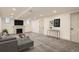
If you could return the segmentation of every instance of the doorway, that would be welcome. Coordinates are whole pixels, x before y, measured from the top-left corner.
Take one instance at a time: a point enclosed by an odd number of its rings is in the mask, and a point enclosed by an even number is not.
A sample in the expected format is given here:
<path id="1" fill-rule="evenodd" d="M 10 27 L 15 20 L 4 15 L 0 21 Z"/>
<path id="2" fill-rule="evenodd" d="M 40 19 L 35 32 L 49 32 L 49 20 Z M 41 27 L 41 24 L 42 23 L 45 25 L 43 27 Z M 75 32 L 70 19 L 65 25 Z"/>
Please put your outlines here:
<path id="1" fill-rule="evenodd" d="M 39 32 L 40 34 L 44 34 L 44 20 L 42 19 L 40 20 L 39 21 Z"/>
<path id="2" fill-rule="evenodd" d="M 78 42 L 79 44 L 79 12 L 75 13 L 72 13 L 70 19 L 71 17 L 70 22 L 70 33 L 71 31 L 70 35 L 71 41 Z"/>

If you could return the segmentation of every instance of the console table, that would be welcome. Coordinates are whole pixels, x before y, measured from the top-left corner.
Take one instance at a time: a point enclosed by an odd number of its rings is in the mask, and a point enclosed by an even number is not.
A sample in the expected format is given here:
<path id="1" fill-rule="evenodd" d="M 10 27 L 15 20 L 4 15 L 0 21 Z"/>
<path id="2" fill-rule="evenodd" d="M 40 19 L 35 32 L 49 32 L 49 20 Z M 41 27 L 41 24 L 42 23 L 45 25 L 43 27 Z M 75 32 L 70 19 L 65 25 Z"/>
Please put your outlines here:
<path id="1" fill-rule="evenodd" d="M 60 30 L 48 30 L 47 33 L 49 36 L 54 36 L 52 37 L 60 38 Z"/>

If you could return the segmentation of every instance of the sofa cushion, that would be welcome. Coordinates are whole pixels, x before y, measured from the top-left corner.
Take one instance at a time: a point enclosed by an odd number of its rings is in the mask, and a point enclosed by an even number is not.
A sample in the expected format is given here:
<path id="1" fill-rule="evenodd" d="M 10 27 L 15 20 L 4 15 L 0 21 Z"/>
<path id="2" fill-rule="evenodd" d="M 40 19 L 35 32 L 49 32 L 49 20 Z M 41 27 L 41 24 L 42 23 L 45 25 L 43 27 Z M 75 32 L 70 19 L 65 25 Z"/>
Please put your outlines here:
<path id="1" fill-rule="evenodd" d="M 1 37 L 0 42 L 5 41 L 16 39 L 16 37 L 12 37 L 8 36 L 9 37 L 2 38 Z"/>
<path id="2" fill-rule="evenodd" d="M 34 44 L 32 40 L 26 37 L 27 38 L 23 38 L 17 39 L 18 50 L 21 51 L 28 48 L 33 47 Z"/>
<path id="3" fill-rule="evenodd" d="M 25 37 L 26 38 L 21 38 L 17 39 L 17 43 L 19 46 L 25 44 L 27 44 L 33 41 L 29 39 Z"/>

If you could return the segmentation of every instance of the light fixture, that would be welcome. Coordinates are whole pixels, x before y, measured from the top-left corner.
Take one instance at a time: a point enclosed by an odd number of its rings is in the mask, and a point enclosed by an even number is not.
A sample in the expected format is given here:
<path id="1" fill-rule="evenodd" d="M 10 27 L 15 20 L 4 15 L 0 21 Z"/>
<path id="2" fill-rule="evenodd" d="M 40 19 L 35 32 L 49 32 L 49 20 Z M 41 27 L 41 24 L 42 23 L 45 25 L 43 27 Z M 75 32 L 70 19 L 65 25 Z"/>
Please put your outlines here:
<path id="1" fill-rule="evenodd" d="M 53 13 L 57 13 L 57 11 L 55 10 L 53 10 Z"/>
<path id="2" fill-rule="evenodd" d="M 40 16 L 43 16 L 41 13 Z"/>
<path id="3" fill-rule="evenodd" d="M 13 11 L 16 11 L 16 8 L 12 8 Z"/>
<path id="4" fill-rule="evenodd" d="M 14 13 L 9 14 L 12 15 L 14 15 Z"/>

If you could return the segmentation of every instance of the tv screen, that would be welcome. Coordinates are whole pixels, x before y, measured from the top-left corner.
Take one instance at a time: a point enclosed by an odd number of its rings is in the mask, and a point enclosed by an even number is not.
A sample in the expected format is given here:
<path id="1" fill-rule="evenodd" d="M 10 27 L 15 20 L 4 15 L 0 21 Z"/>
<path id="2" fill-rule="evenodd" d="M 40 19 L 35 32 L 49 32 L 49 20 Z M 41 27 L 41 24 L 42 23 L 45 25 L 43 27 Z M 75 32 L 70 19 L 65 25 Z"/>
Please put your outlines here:
<path id="1" fill-rule="evenodd" d="M 60 19 L 54 19 L 54 27 L 60 27 Z"/>
<path id="2" fill-rule="evenodd" d="M 14 20 L 14 25 L 23 25 L 23 20 Z"/>

